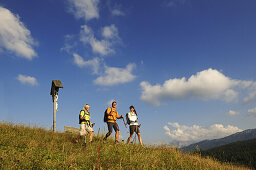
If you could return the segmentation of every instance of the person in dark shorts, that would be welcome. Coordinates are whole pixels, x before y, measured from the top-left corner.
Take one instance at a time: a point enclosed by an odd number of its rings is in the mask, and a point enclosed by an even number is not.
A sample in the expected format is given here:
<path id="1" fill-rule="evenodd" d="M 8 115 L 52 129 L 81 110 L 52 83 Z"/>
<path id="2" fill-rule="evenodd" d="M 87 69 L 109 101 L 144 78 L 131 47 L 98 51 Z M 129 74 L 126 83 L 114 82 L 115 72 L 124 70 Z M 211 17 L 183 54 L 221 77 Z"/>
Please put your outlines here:
<path id="1" fill-rule="evenodd" d="M 120 119 L 123 118 L 123 115 L 119 116 L 117 111 L 116 110 L 117 103 L 115 102 L 116 101 L 112 102 L 112 107 L 108 108 L 107 111 L 108 117 L 107 124 L 108 128 L 108 132 L 104 138 L 105 141 L 111 134 L 114 127 L 115 133 L 116 131 L 115 138 L 115 142 L 118 143 L 119 133 L 119 127 L 116 121 L 116 119 Z"/>
<path id="2" fill-rule="evenodd" d="M 129 125 L 130 132 L 130 136 L 127 140 L 127 143 L 129 143 L 129 142 L 132 137 L 134 132 L 138 135 L 138 140 L 139 138 L 140 145 L 142 145 L 142 141 L 140 132 L 138 122 L 137 114 L 135 109 L 134 106 L 130 106 L 130 111 L 131 112 L 127 113 L 127 119 L 130 119 L 128 120 L 130 127 Z"/>

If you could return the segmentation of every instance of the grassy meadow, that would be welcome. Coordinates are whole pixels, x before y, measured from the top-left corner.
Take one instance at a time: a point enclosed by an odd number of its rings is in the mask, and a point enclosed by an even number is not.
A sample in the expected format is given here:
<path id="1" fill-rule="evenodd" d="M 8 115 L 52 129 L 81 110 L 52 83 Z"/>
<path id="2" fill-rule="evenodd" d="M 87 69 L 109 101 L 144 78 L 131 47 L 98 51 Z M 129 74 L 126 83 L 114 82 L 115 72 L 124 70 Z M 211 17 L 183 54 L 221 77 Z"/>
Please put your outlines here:
<path id="1" fill-rule="evenodd" d="M 236 166 L 229 163 L 221 163 L 210 158 L 203 158 L 199 155 L 195 154 L 188 154 L 181 152 L 177 149 L 166 146 L 142 146 L 135 144 L 127 144 L 123 143 L 115 144 L 113 139 L 108 139 L 106 143 L 102 143 L 103 135 L 93 137 L 94 142 L 85 146 L 82 139 L 79 144 L 73 142 L 77 134 L 60 132 L 56 133 L 41 128 L 24 126 L 25 125 L 16 125 L 9 123 L 0 123 L 0 169 L 247 169 L 249 168 Z"/>

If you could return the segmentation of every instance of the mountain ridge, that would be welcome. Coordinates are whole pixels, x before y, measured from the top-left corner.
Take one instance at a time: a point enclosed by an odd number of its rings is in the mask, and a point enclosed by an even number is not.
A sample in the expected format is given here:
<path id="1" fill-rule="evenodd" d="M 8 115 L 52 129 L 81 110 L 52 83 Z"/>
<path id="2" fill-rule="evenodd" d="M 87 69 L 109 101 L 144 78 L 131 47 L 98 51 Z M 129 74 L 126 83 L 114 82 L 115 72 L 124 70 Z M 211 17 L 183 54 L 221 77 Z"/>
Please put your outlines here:
<path id="1" fill-rule="evenodd" d="M 239 132 L 233 134 L 222 138 L 209 140 L 205 140 L 192 144 L 189 145 L 181 148 L 181 150 L 185 151 L 186 152 L 192 152 L 196 150 L 196 149 L 205 150 L 206 150 L 220 146 L 228 144 L 235 142 L 249 140 L 255 138 L 256 138 L 256 129 L 249 129 Z"/>

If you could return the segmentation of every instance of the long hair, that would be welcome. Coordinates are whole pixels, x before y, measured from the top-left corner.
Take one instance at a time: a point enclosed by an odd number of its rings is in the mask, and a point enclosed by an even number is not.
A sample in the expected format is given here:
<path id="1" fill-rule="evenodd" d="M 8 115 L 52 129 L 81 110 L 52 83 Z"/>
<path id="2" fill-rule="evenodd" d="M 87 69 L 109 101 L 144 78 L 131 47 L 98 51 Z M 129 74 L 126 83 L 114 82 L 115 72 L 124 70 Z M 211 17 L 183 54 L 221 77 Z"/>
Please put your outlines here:
<path id="1" fill-rule="evenodd" d="M 137 117 L 137 113 L 134 107 L 134 106 L 131 105 L 130 107 L 130 111 L 132 107 L 133 108 L 136 115 Z"/>

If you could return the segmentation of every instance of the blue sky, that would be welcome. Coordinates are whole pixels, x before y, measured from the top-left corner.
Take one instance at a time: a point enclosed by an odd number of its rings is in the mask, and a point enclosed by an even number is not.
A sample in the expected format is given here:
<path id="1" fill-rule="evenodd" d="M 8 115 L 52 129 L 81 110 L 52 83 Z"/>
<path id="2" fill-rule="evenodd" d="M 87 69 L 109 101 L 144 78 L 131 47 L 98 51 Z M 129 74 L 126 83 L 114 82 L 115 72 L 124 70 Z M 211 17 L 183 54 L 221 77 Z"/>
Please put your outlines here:
<path id="1" fill-rule="evenodd" d="M 96 123 L 95 131 L 102 130 L 107 127 L 103 122 L 103 112 L 114 99 L 118 104 L 117 109 L 121 115 L 127 113 L 130 105 L 134 105 L 139 115 L 139 120 L 142 125 L 141 132 L 143 141 L 147 144 L 159 144 L 168 143 L 180 146 L 206 139 L 211 139 L 223 137 L 245 129 L 255 128 L 256 114 L 256 81 L 255 77 L 256 35 L 256 1 L 228 0 L 223 1 L 217 0 L 150 0 L 146 1 L 104 0 L 47 0 L 43 1 L 23 0 L 0 0 L 0 121 L 12 122 L 38 126 L 50 129 L 52 125 L 52 102 L 50 94 L 51 81 L 56 79 L 61 81 L 64 87 L 59 92 L 57 119 L 57 130 L 62 131 L 64 125 L 78 127 L 78 115 L 84 104 L 91 104 L 92 121 Z M 129 136 L 123 122 L 119 120 L 121 135 L 125 139 Z"/>

